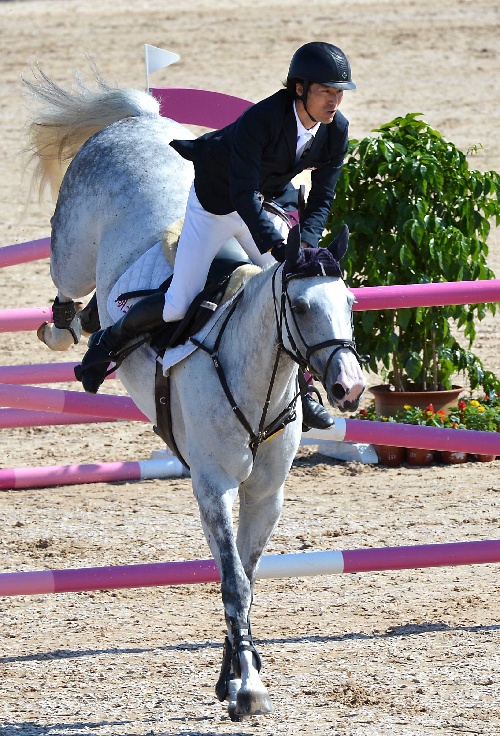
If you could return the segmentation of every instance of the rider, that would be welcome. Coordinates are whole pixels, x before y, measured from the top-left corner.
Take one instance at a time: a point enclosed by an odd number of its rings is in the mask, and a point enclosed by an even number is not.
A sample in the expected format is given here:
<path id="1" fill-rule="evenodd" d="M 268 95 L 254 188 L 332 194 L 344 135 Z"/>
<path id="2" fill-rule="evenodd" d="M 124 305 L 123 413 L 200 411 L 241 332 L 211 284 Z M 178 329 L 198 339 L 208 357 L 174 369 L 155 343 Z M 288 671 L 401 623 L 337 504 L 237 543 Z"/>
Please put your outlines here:
<path id="1" fill-rule="evenodd" d="M 323 232 L 334 197 L 334 190 L 341 171 L 348 144 L 348 121 L 338 109 L 345 90 L 354 89 L 349 61 L 341 49 L 327 42 L 310 42 L 300 47 L 292 57 L 284 89 L 248 108 L 234 123 L 193 140 L 173 140 L 170 145 L 181 155 L 194 163 L 195 178 L 189 196 L 182 230 L 177 249 L 172 282 L 167 292 L 145 297 L 138 302 L 117 323 L 95 336 L 83 360 L 80 374 L 85 390 L 96 393 L 116 352 L 137 335 L 151 331 L 163 323 L 181 320 L 191 302 L 204 287 L 210 265 L 223 244 L 234 235 L 253 263 L 263 266 L 284 260 L 287 229 L 283 220 L 269 212 L 269 204 L 277 204 L 287 211 L 297 210 L 297 191 L 290 181 L 306 168 L 311 170 L 311 188 L 301 219 L 302 246 L 315 248 Z M 303 397 L 303 422 L 308 427 L 326 429 L 334 423 L 332 417 L 308 392 Z"/>

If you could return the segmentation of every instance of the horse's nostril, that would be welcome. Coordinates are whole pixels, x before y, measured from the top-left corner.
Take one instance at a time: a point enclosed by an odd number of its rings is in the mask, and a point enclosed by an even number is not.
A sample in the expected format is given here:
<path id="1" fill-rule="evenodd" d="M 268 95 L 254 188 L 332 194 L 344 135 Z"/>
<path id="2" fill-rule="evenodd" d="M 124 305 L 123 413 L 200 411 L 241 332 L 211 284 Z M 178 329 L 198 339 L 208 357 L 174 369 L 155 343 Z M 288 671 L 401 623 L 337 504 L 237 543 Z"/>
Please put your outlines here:
<path id="1" fill-rule="evenodd" d="M 335 399 L 340 400 L 344 398 L 346 394 L 346 390 L 345 389 L 340 383 L 336 383 L 332 388 L 332 395 L 333 395 Z"/>

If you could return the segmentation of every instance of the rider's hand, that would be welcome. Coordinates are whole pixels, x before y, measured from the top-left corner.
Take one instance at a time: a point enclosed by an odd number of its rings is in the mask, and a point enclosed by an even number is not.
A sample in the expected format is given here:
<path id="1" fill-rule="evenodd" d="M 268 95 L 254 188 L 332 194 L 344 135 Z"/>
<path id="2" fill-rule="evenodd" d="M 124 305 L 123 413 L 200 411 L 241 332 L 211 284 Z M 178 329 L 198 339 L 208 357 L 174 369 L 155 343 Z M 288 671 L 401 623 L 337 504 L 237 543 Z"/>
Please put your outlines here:
<path id="1" fill-rule="evenodd" d="M 286 258 L 286 246 L 284 242 L 276 245 L 272 248 L 270 252 L 274 259 L 280 263 L 284 262 Z"/>

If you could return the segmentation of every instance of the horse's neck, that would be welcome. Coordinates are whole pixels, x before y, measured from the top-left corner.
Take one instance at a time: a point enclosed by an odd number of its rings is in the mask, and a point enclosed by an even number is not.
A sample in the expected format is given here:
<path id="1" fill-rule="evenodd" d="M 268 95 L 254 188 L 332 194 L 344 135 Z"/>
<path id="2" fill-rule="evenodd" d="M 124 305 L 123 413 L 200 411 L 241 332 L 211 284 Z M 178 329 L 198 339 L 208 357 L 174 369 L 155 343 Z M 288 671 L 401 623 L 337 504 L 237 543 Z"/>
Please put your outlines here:
<path id="1" fill-rule="evenodd" d="M 272 278 L 274 267 L 251 278 L 245 288 L 243 296 L 227 326 L 220 348 L 219 354 L 231 384 L 249 407 L 262 408 L 262 403 L 266 398 L 277 354 L 278 330 L 276 323 Z M 295 389 L 296 364 L 285 354 L 281 354 L 273 386 L 271 405 L 290 401 Z M 277 307 L 279 309 L 281 274 L 276 275 L 276 296 L 278 300 Z"/>

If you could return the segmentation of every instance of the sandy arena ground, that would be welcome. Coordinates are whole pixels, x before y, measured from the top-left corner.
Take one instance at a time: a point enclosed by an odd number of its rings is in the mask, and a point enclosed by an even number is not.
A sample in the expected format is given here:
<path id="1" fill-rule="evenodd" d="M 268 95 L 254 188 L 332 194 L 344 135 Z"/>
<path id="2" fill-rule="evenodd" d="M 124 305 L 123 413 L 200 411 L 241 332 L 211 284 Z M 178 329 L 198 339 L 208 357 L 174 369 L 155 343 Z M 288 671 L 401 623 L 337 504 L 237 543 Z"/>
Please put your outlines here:
<path id="1" fill-rule="evenodd" d="M 0 736 L 105 736 L 231 736 L 291 734 L 342 736 L 446 736 L 500 733 L 499 600 L 498 566 L 483 566 L 260 582 L 253 611 L 254 632 L 264 661 L 263 678 L 270 689 L 275 711 L 267 718 L 232 724 L 213 693 L 225 630 L 217 585 L 1 599 Z M 331 40 L 349 55 L 358 91 L 345 95 L 344 110 L 351 122 L 351 136 L 358 139 L 397 115 L 421 111 L 429 122 L 465 151 L 476 143 L 482 147 L 471 163 L 475 168 L 500 170 L 500 54 L 499 50 L 500 8 L 493 0 L 360 0 L 299 3 L 295 0 L 154 1 L 98 3 L 89 0 L 0 2 L 0 246 L 49 235 L 50 207 L 25 206 L 29 184 L 22 177 L 25 111 L 19 80 L 34 59 L 60 84 L 67 84 L 75 67 L 86 68 L 85 53 L 91 54 L 109 82 L 144 88 L 143 43 L 179 52 L 182 62 L 151 77 L 155 85 L 201 87 L 259 100 L 279 88 L 294 49 L 308 40 Z M 303 447 L 289 476 L 283 518 L 267 552 L 340 549 L 497 538 L 500 513 L 500 462 L 393 469 L 332 460 Z M 56 489 L 1 492 L 1 571 L 13 571 L 191 559 L 209 557 L 188 479 L 60 487 Z M 1 467 L 145 459 L 162 444 L 147 425 L 131 424 L 1 430 Z M 47 305 L 55 296 L 47 261 L 6 268 L 0 278 L 0 308 Z M 1 335 L 2 365 L 79 359 L 86 348 L 83 344 L 64 356 L 51 354 L 32 333 Z M 476 349 L 489 369 L 500 373 L 500 341 L 493 317 L 480 324 Z M 500 235 L 491 232 L 489 264 L 500 274 Z M 113 381 L 105 390 L 124 393 Z"/>

